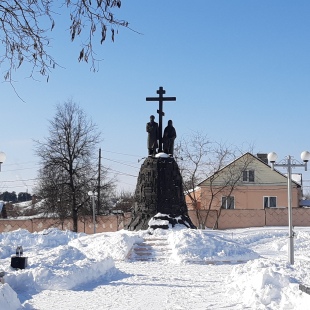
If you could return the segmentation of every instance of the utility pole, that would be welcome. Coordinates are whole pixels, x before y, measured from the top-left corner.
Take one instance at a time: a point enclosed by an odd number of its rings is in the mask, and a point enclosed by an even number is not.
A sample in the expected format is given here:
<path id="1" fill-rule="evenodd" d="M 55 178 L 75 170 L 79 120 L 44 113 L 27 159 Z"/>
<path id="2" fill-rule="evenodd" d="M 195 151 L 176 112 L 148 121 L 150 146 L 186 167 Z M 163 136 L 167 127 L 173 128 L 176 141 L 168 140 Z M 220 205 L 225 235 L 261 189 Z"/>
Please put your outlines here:
<path id="1" fill-rule="evenodd" d="M 271 164 L 271 169 L 274 170 L 274 167 L 282 167 L 287 168 L 287 178 L 288 198 L 288 216 L 289 232 L 288 255 L 288 260 L 291 265 L 294 265 L 294 233 L 293 228 L 292 207 L 293 209 L 292 202 L 292 168 L 297 167 L 304 167 L 305 171 L 307 171 L 307 163 L 310 159 L 310 154 L 307 150 L 301 153 L 301 158 L 304 163 L 300 163 L 293 161 L 292 156 L 288 155 L 286 159 L 283 163 L 275 163 L 277 159 L 277 155 L 274 151 L 268 154 L 268 160 Z"/>
<path id="2" fill-rule="evenodd" d="M 97 215 L 99 215 L 100 209 L 100 196 L 101 180 L 101 147 L 99 150 L 99 155 L 98 172 L 98 179 L 97 194 L 98 194 L 97 199 Z"/>

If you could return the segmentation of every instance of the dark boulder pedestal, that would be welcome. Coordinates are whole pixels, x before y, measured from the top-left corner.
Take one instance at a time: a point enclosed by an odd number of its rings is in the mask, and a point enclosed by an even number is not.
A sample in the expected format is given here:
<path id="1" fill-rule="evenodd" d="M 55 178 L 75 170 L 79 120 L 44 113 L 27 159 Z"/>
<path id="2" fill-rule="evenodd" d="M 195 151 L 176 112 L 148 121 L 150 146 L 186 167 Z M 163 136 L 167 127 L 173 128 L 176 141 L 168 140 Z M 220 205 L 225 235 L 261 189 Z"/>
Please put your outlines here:
<path id="1" fill-rule="evenodd" d="M 17 269 L 25 269 L 27 267 L 28 263 L 28 258 L 26 257 L 16 256 L 12 256 L 11 259 L 11 267 Z"/>
<path id="2" fill-rule="evenodd" d="M 141 167 L 137 183 L 135 194 L 135 205 L 131 221 L 127 227 L 128 230 L 144 230 L 150 228 L 154 229 L 159 228 L 168 229 L 170 225 L 173 227 L 177 224 L 181 224 L 189 228 L 196 228 L 191 221 L 188 215 L 187 207 L 183 191 L 182 178 L 178 166 L 173 157 L 170 157 L 164 153 L 155 156 L 146 158 Z"/>

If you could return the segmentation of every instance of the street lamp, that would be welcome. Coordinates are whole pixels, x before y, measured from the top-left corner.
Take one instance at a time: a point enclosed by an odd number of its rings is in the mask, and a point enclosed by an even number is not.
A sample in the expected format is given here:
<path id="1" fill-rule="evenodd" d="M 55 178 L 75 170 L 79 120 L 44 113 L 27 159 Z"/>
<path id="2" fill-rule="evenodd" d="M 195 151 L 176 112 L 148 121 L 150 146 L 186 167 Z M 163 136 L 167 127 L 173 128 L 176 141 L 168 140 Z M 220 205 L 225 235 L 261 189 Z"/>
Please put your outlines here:
<path id="1" fill-rule="evenodd" d="M 88 194 L 92 199 L 92 203 L 93 215 L 93 221 L 94 235 L 96 232 L 96 226 L 95 211 L 95 199 L 97 195 L 97 193 L 92 191 L 89 191 Z"/>
<path id="2" fill-rule="evenodd" d="M 6 159 L 6 154 L 4 152 L 0 152 L 0 172 L 1 170 L 1 165 Z"/>
<path id="3" fill-rule="evenodd" d="M 289 232 L 289 236 L 288 253 L 289 263 L 293 265 L 294 263 L 294 237 L 292 219 L 292 168 L 299 167 L 304 167 L 307 172 L 307 163 L 310 159 L 310 154 L 307 150 L 301 153 L 301 158 L 304 163 L 302 164 L 294 161 L 290 155 L 286 156 L 286 160 L 281 161 L 284 162 L 276 164 L 277 156 L 276 152 L 272 152 L 268 154 L 268 160 L 271 164 L 271 169 L 274 170 L 274 167 L 283 167 L 287 168 L 288 200 L 288 214 Z"/>

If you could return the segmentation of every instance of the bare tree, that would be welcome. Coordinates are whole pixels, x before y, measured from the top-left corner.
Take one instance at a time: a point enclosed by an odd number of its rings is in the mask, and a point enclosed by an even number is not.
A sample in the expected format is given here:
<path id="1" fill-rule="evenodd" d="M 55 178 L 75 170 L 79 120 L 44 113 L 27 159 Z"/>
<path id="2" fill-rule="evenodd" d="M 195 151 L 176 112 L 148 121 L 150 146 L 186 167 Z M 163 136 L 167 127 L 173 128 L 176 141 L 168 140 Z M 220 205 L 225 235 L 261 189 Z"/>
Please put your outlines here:
<path id="1" fill-rule="evenodd" d="M 232 194 L 237 188 L 241 184 L 244 171 L 246 171 L 253 160 L 253 156 L 244 156 L 238 161 L 236 161 L 237 157 L 240 157 L 240 153 L 235 151 L 231 151 L 226 148 L 220 148 L 218 153 L 218 163 L 222 164 L 215 165 L 213 170 L 203 184 L 207 189 L 207 193 L 202 193 L 202 189 L 200 192 L 201 194 L 200 199 L 201 203 L 200 210 L 202 214 L 205 210 L 204 215 L 199 218 L 203 220 L 200 223 L 201 228 L 205 228 L 211 208 L 213 210 L 217 210 L 217 216 L 213 228 L 217 227 L 218 220 L 221 214 L 222 209 L 223 197 L 227 200 L 232 199 Z"/>
<path id="2" fill-rule="evenodd" d="M 209 163 L 210 161 L 209 156 L 211 152 L 211 142 L 206 135 L 199 132 L 194 132 L 193 134 L 186 137 L 182 137 L 176 146 L 174 153 L 174 156 L 179 167 L 182 176 L 183 184 L 183 189 L 191 203 L 191 207 L 195 210 L 199 224 L 202 220 L 200 210 L 200 198 L 199 194 L 196 189 L 196 187 L 205 177 L 209 171 Z"/>
<path id="3" fill-rule="evenodd" d="M 58 23 L 57 17 L 67 13 L 70 31 L 69 36 L 72 42 L 79 36 L 82 42 L 77 57 L 78 61 L 90 62 L 92 70 L 96 70 L 96 60 L 94 48 L 95 42 L 102 44 L 106 39 L 109 31 L 113 42 L 119 27 L 128 27 L 128 22 L 123 20 L 119 20 L 115 18 L 114 9 L 121 7 L 121 0 L 99 0 L 93 1 L 75 0 L 64 0 L 60 1 L 50 0 L 9 0 L 0 2 L 0 23 L 1 27 L 0 34 L 1 42 L 4 48 L 0 53 L 0 65 L 4 73 L 4 79 L 8 81 L 12 82 L 12 72 L 26 62 L 32 65 L 31 76 L 37 71 L 43 76 L 49 77 L 49 72 L 58 64 L 48 51 L 51 44 L 51 39 L 48 35 Z"/>
<path id="4" fill-rule="evenodd" d="M 206 135 L 196 132 L 189 136 L 181 139 L 176 148 L 175 157 L 179 166 L 183 180 L 183 186 L 187 200 L 190 202 L 191 208 L 195 211 L 199 228 L 205 228 L 211 208 L 215 206 L 218 211 L 217 216 L 217 221 L 221 211 L 221 202 L 218 202 L 218 197 L 223 195 L 230 197 L 233 191 L 239 183 L 243 172 L 251 162 L 252 158 L 244 161 L 240 164 L 234 164 L 234 160 L 243 152 L 233 147 L 210 141 Z M 208 180 L 209 193 L 208 197 L 202 197 L 202 193 L 199 184 L 206 179 Z M 224 175 L 222 172 L 223 167 L 227 167 Z"/>
<path id="5" fill-rule="evenodd" d="M 85 114 L 76 104 L 71 101 L 67 101 L 62 105 L 58 105 L 56 109 L 56 114 L 53 120 L 51 120 L 49 129 L 50 135 L 42 142 L 37 141 L 36 153 L 40 157 L 42 166 L 40 188 L 41 190 L 40 195 L 46 194 L 49 199 L 49 204 L 54 206 L 54 209 L 69 209 L 65 206 L 70 206 L 69 213 L 73 221 L 73 230 L 77 232 L 78 215 L 89 202 L 88 191 L 97 189 L 97 181 L 96 176 L 97 170 L 94 164 L 95 152 L 100 139 L 100 135 L 97 131 L 97 127 L 87 118 Z M 67 212 L 62 215 L 67 217 Z"/>
<path id="6" fill-rule="evenodd" d="M 124 190 L 114 196 L 116 197 L 113 199 L 115 200 L 115 204 L 113 209 L 119 211 L 119 210 L 125 213 L 131 212 L 134 204 L 135 199 L 134 198 L 134 192 L 128 191 L 124 191 Z"/>
<path id="7" fill-rule="evenodd" d="M 71 213 L 71 209 L 70 198 L 71 197 L 69 187 L 67 186 L 68 182 L 65 182 L 67 176 L 63 172 L 62 168 L 49 165 L 44 165 L 39 172 L 39 179 L 40 181 L 35 190 L 39 196 L 44 197 L 44 199 L 41 203 L 41 212 L 47 217 L 51 217 L 58 218 L 61 225 L 63 225 L 65 219 L 70 218 Z"/>

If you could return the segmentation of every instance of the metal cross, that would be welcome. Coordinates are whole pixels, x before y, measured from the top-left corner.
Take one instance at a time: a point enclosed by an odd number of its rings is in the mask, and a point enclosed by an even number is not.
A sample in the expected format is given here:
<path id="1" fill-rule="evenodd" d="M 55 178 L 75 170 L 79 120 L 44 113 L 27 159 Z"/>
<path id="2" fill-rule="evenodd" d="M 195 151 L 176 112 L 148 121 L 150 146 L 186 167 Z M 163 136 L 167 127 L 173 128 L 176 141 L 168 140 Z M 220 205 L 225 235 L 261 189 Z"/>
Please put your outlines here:
<path id="1" fill-rule="evenodd" d="M 159 108 L 157 111 L 157 112 L 159 115 L 159 152 L 162 152 L 162 117 L 165 115 L 163 111 L 163 101 L 176 101 L 176 97 L 163 97 L 163 95 L 167 92 L 162 88 L 164 87 L 159 87 L 158 91 L 157 89 L 157 95 L 158 93 L 159 97 L 146 97 L 146 101 L 159 101 Z"/>

